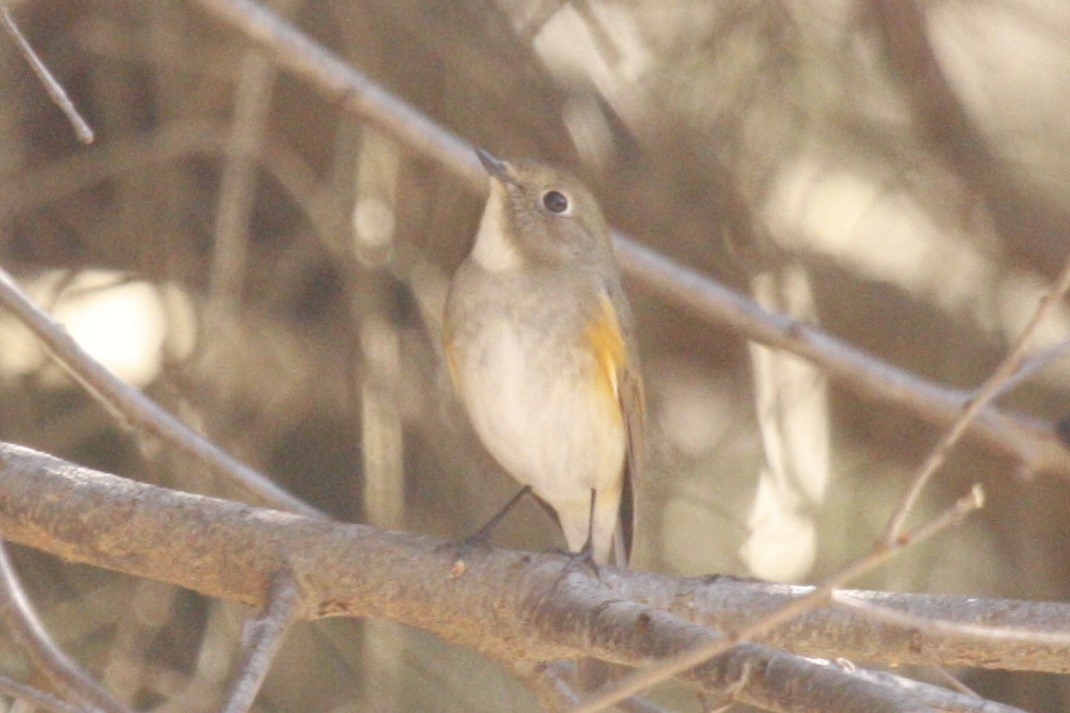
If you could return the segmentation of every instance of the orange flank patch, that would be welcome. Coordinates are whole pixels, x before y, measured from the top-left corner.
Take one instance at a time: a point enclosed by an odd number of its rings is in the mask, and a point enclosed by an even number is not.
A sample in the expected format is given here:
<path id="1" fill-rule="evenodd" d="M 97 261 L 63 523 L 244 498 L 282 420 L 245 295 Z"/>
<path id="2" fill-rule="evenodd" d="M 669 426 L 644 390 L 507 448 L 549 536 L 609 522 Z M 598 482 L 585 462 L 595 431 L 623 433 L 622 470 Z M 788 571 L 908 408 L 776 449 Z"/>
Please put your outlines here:
<path id="1" fill-rule="evenodd" d="M 600 301 L 600 312 L 587 331 L 588 342 L 596 359 L 598 371 L 598 386 L 616 407 L 615 411 L 620 418 L 618 371 L 625 365 L 626 358 L 624 342 L 615 310 L 609 298 L 602 294 Z"/>
<path id="2" fill-rule="evenodd" d="M 452 347 L 452 333 L 448 331 L 444 334 L 443 346 L 451 379 L 456 390 L 460 392 L 461 387 L 460 378 L 460 373 L 455 354 Z"/>

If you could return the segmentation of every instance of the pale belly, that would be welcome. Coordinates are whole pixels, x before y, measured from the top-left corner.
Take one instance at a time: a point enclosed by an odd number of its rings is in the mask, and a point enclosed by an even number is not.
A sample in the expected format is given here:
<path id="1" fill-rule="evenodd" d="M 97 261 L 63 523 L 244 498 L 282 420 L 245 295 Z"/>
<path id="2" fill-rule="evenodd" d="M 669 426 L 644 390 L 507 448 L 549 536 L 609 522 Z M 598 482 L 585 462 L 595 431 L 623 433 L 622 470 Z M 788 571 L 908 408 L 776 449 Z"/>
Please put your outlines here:
<path id="1" fill-rule="evenodd" d="M 457 354 L 462 397 L 476 431 L 489 451 L 511 475 L 556 508 L 572 504 L 589 508 L 591 489 L 619 493 L 625 446 L 625 436 L 617 400 L 595 380 L 595 360 L 588 354 L 565 359 L 545 334 L 517 333 L 514 326 L 504 321 L 486 326 L 461 355 Z"/>

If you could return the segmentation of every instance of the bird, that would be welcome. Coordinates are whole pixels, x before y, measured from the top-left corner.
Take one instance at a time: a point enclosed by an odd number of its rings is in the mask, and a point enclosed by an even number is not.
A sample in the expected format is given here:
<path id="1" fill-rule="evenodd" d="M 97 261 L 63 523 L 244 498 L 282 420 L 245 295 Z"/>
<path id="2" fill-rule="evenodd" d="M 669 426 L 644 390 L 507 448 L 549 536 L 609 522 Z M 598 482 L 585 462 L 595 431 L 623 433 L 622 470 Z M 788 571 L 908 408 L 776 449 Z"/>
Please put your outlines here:
<path id="1" fill-rule="evenodd" d="M 571 174 L 535 159 L 501 160 L 481 148 L 476 151 L 488 176 L 489 194 L 471 250 L 454 275 L 447 296 L 444 324 L 444 350 L 455 389 L 481 442 L 501 466 L 555 515 L 570 551 L 588 556 L 595 563 L 628 566 L 635 528 L 635 488 L 643 463 L 645 408 L 634 315 L 625 294 L 607 223 L 593 194 Z M 491 522 L 497 522 L 518 496 Z"/>

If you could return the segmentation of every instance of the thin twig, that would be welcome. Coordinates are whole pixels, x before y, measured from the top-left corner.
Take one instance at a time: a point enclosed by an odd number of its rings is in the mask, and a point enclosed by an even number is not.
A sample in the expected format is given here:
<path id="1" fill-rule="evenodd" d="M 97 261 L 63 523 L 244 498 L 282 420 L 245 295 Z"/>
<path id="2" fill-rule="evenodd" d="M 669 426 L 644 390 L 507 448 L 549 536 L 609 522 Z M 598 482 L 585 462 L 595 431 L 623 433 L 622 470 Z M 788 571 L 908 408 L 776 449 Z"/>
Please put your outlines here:
<path id="1" fill-rule="evenodd" d="M 818 364 L 834 379 L 864 396 L 895 404 L 934 424 L 949 425 L 958 417 L 969 395 L 927 380 L 874 357 L 812 325 L 766 311 L 749 298 L 702 273 L 686 267 L 618 232 L 613 233 L 622 269 L 649 292 L 686 309 L 705 321 L 730 325 L 748 338 L 772 347 L 786 349 Z M 273 56 L 280 66 L 303 80 L 346 113 L 376 128 L 414 153 L 434 161 L 478 191 L 486 190 L 486 179 L 469 144 L 334 55 L 269 10 L 249 0 L 191 0 L 214 18 L 239 32 Z M 1070 454 L 1059 441 L 1050 422 L 1019 416 L 1009 416 L 991 408 L 969 426 L 971 434 L 993 449 L 1024 462 L 1026 469 L 1070 474 Z"/>
<path id="2" fill-rule="evenodd" d="M 272 662 L 295 615 L 299 601 L 299 590 L 293 578 L 287 573 L 281 573 L 274 578 L 263 612 L 258 618 L 247 621 L 243 633 L 243 657 L 229 688 L 221 713 L 244 713 L 249 710 L 269 671 Z"/>
<path id="3" fill-rule="evenodd" d="M 1053 362 L 1067 355 L 1070 351 L 1070 339 L 1065 339 L 1059 343 L 1044 349 L 1024 359 L 1018 369 L 1003 383 L 994 396 L 993 401 L 1024 383 Z"/>
<path id="4" fill-rule="evenodd" d="M 530 692 L 536 696 L 542 708 L 549 710 L 556 710 L 578 703 L 579 699 L 572 686 L 575 670 L 574 664 L 566 661 L 556 661 L 544 665 L 532 666 L 530 662 L 523 662 L 518 666 L 514 666 L 513 671 Z"/>
<path id="5" fill-rule="evenodd" d="M 889 545 L 900 536 L 904 523 L 928 482 L 946 460 L 951 451 L 974 420 L 1001 391 L 1004 384 L 1017 371 L 1025 357 L 1029 343 L 1039 326 L 1070 289 L 1070 260 L 1068 260 L 1050 291 L 1045 295 L 1013 346 L 1001 362 L 989 376 L 917 470 L 912 480 L 889 518 L 882 537 L 885 544 Z"/>
<path id="6" fill-rule="evenodd" d="M 114 376 L 79 346 L 63 327 L 35 306 L 6 271 L 0 268 L 0 305 L 18 318 L 42 343 L 53 358 L 79 383 L 111 413 L 124 422 L 153 435 L 189 454 L 215 471 L 225 474 L 248 491 L 271 505 L 312 517 L 322 517 L 321 513 L 286 491 L 255 470 L 234 458 L 207 439 L 188 427 L 138 390 Z"/>
<path id="7" fill-rule="evenodd" d="M 213 255 L 209 273 L 209 327 L 219 329 L 225 314 L 233 312 L 239 304 L 244 288 L 248 243 L 248 232 L 254 202 L 259 154 L 266 134 L 270 105 L 278 69 L 271 59 L 255 49 L 245 51 L 240 65 L 234 108 L 227 144 L 214 226 Z M 277 9 L 284 12 L 293 3 L 287 2 L 285 7 Z"/>
<path id="8" fill-rule="evenodd" d="M 576 674 L 576 665 L 574 661 L 561 660 L 552 662 L 532 670 L 515 670 L 526 686 L 538 696 L 545 697 L 544 706 L 552 710 L 566 706 L 574 706 L 580 701 L 573 685 Z M 644 697 L 633 696 L 616 703 L 616 707 L 624 713 L 669 713 L 667 709 Z"/>
<path id="9" fill-rule="evenodd" d="M 81 706 L 87 705 L 106 713 L 132 713 L 129 709 L 101 687 L 55 644 L 37 615 L 16 573 L 8 555 L 6 545 L 0 540 L 0 614 L 16 640 L 27 654 L 38 672 L 46 678 L 66 697 Z"/>
<path id="10" fill-rule="evenodd" d="M 78 111 L 66 92 L 34 50 L 17 25 L 8 8 L 4 7 L 1 14 L 3 25 L 55 104 L 60 108 L 71 124 L 79 141 L 86 144 L 92 143 L 95 137 L 92 129 Z"/>
<path id="11" fill-rule="evenodd" d="M 9 678 L 0 673 L 0 691 L 3 695 L 18 699 L 24 699 L 31 702 L 35 705 L 56 713 L 87 713 L 87 709 L 83 707 L 77 707 L 52 694 L 37 689 Z M 96 709 L 91 709 L 89 713 L 95 713 Z"/>
<path id="12" fill-rule="evenodd" d="M 957 677 L 952 674 L 943 667 L 937 665 L 934 669 L 938 676 L 945 681 L 948 686 L 961 693 L 975 699 L 983 698 L 975 691 L 964 683 Z"/>
<path id="13" fill-rule="evenodd" d="M 888 546 L 879 541 L 869 553 L 855 560 L 806 594 L 750 624 L 726 632 L 718 639 L 678 654 L 612 683 L 574 708 L 571 713 L 595 713 L 692 668 L 726 651 L 736 644 L 746 640 L 750 640 L 826 602 L 833 591 L 849 581 L 868 572 L 887 561 L 911 545 L 919 543 L 955 524 L 983 505 L 983 495 L 980 486 L 975 485 L 969 494 L 961 498 L 936 518 Z"/>

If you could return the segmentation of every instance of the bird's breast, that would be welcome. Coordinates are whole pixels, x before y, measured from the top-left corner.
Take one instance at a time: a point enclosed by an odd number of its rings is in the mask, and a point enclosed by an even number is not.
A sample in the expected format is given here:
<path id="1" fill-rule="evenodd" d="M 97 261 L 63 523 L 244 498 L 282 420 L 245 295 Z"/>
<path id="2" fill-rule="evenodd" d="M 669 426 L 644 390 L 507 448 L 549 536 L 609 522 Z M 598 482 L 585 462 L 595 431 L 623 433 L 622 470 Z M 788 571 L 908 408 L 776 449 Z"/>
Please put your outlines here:
<path id="1" fill-rule="evenodd" d="M 624 432 L 620 412 L 606 368 L 615 346 L 610 332 L 594 321 L 585 327 L 511 313 L 496 317 L 481 315 L 478 326 L 466 325 L 464 344 L 452 344 L 451 357 L 461 395 L 476 430 L 491 453 L 517 480 L 532 485 L 544 499 L 586 497 L 591 488 L 608 487 L 619 478 L 624 456 Z"/>

